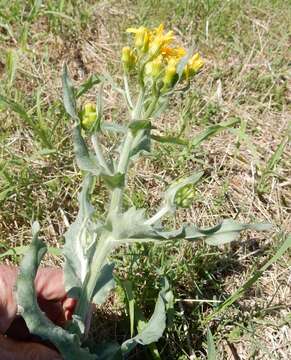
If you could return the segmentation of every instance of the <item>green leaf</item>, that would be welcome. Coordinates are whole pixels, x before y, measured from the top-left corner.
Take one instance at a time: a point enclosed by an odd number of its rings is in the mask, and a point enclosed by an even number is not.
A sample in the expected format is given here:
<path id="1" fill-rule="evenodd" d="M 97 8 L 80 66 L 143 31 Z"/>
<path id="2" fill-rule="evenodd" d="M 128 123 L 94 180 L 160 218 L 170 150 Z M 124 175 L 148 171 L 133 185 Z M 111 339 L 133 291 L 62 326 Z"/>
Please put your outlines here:
<path id="1" fill-rule="evenodd" d="M 124 186 L 125 180 L 125 174 L 119 173 L 114 174 L 116 175 L 110 175 L 102 174 L 102 177 L 108 187 L 112 189 L 118 188 L 122 188 Z"/>
<path id="2" fill-rule="evenodd" d="M 105 170 L 98 164 L 97 160 L 94 156 L 89 153 L 87 146 L 82 136 L 81 131 L 81 127 L 79 124 L 74 127 L 73 132 L 73 136 L 74 150 L 78 167 L 82 170 L 86 171 L 92 174 L 97 176 L 101 174 L 102 173 L 100 172 Z"/>
<path id="3" fill-rule="evenodd" d="M 183 75 L 183 72 L 188 62 L 192 56 L 194 50 L 193 45 L 188 51 L 186 55 L 180 60 L 177 66 L 177 73 L 179 78 L 179 82 Z"/>
<path id="4" fill-rule="evenodd" d="M 127 132 L 127 128 L 126 127 L 116 123 L 102 122 L 101 125 L 101 130 L 104 131 L 108 131 L 118 133 L 125 134 Z"/>
<path id="5" fill-rule="evenodd" d="M 132 337 L 134 332 L 135 316 L 135 299 L 133 289 L 133 285 L 131 280 L 119 280 L 120 283 L 124 291 L 126 298 L 128 309 L 129 316 L 130 322 L 130 336 Z"/>
<path id="6" fill-rule="evenodd" d="M 190 140 L 190 145 L 192 148 L 197 146 L 202 142 L 212 136 L 217 134 L 217 133 L 229 128 L 233 127 L 236 124 L 240 122 L 240 119 L 236 118 L 226 122 L 225 122 L 211 126 L 207 128 Z"/>
<path id="7" fill-rule="evenodd" d="M 151 122 L 148 120 L 137 120 L 130 122 L 129 126 L 134 136 L 140 130 L 151 129 Z"/>
<path id="8" fill-rule="evenodd" d="M 65 360 L 97 360 L 95 355 L 91 355 L 86 348 L 82 350 L 80 340 L 77 335 L 71 334 L 51 322 L 40 309 L 37 300 L 34 283 L 38 267 L 46 251 L 46 246 L 42 241 L 38 239 L 39 226 L 38 223 L 34 223 L 32 228 L 33 236 L 32 244 L 30 245 L 29 249 L 23 258 L 20 266 L 20 270 L 16 285 L 17 289 L 16 293 L 17 303 L 27 326 L 31 334 L 39 336 L 44 340 L 48 340 L 55 345 Z"/>
<path id="9" fill-rule="evenodd" d="M 178 145 L 187 146 L 189 145 L 189 141 L 184 139 L 179 138 L 181 137 L 170 136 L 172 135 L 167 136 L 163 136 L 155 135 L 151 134 L 151 138 L 156 141 L 162 143 L 168 143 Z"/>
<path id="10" fill-rule="evenodd" d="M 101 80 L 99 76 L 95 74 L 92 74 L 87 80 L 81 84 L 76 93 L 76 96 L 74 97 L 78 98 L 80 97 L 91 89 L 92 87 L 101 82 Z"/>
<path id="11" fill-rule="evenodd" d="M 209 328 L 207 331 L 207 336 L 208 354 L 208 360 L 216 360 L 217 358 L 216 354 L 216 350 L 214 340 L 211 332 Z"/>
<path id="12" fill-rule="evenodd" d="M 88 174 L 84 179 L 82 189 L 79 195 L 79 211 L 76 219 L 70 226 L 66 233 L 64 234 L 65 238 L 65 244 L 63 250 L 63 254 L 65 258 L 64 275 L 65 273 L 65 288 L 69 295 L 75 298 L 79 298 L 81 289 L 89 268 L 89 264 L 92 256 L 92 253 L 96 245 L 96 229 L 94 228 L 94 224 L 91 219 L 94 212 L 94 208 L 89 201 L 89 194 L 93 178 Z"/>
<path id="13" fill-rule="evenodd" d="M 143 328 L 135 337 L 124 342 L 121 347 L 122 353 L 126 354 L 133 350 L 138 344 L 144 345 L 148 345 L 159 340 L 163 333 L 166 327 L 166 307 L 168 302 L 172 297 L 172 293 L 169 287 L 168 281 L 165 278 L 162 290 L 159 292 L 158 299 L 155 306 L 154 312 L 147 324 Z"/>
<path id="14" fill-rule="evenodd" d="M 112 263 L 110 264 L 105 264 L 102 268 L 99 277 L 95 286 L 93 297 L 93 301 L 92 302 L 97 305 L 102 305 L 105 301 L 110 291 L 114 288 L 115 284 L 114 277 L 113 279 L 113 274 L 114 264 Z"/>
<path id="15" fill-rule="evenodd" d="M 9 79 L 9 86 L 12 86 L 13 83 L 15 78 L 17 68 L 18 58 L 17 51 L 16 51 L 12 49 L 10 50 L 8 50 L 6 56 L 6 66 Z"/>
<path id="16" fill-rule="evenodd" d="M 249 229 L 260 231 L 266 231 L 271 229 L 272 227 L 271 225 L 266 223 L 256 224 L 240 224 L 235 221 L 231 219 L 227 219 L 222 221 L 221 223 L 213 227 L 206 229 L 199 229 L 194 226 L 189 226 L 185 228 L 186 233 L 184 238 L 187 240 L 195 240 L 199 238 L 205 238 L 206 243 L 210 245 L 221 245 L 232 241 L 237 239 L 241 231 Z"/>
<path id="17" fill-rule="evenodd" d="M 35 125 L 32 119 L 31 118 L 22 106 L 16 102 L 12 100 L 7 98 L 0 94 L 0 104 L 1 102 L 3 103 L 7 106 L 13 111 L 17 113 L 23 121 L 34 129 L 35 127 Z"/>
<path id="18" fill-rule="evenodd" d="M 113 238 L 117 241 L 124 239 L 137 238 L 142 237 L 146 234 L 147 236 L 152 233 L 152 227 L 145 224 L 145 209 L 137 209 L 134 207 L 132 207 L 122 214 L 112 214 L 110 225 L 110 229 L 112 233 Z"/>
<path id="19" fill-rule="evenodd" d="M 63 98 L 64 106 L 66 111 L 75 121 L 79 122 L 79 119 L 77 113 L 76 106 L 76 102 L 74 93 L 74 89 L 68 74 L 68 70 L 66 64 L 65 64 L 63 68 L 62 80 L 63 88 Z"/>

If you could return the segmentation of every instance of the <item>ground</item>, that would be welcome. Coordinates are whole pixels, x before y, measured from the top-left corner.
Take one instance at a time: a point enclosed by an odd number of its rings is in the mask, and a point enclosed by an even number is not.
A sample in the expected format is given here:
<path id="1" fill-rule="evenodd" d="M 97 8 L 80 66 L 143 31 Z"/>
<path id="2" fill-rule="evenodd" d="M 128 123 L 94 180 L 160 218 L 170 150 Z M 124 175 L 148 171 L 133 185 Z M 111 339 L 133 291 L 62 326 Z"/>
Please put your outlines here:
<path id="1" fill-rule="evenodd" d="M 51 246 L 62 248 L 62 235 L 77 212 L 77 195 L 81 181 L 81 174 L 74 161 L 70 134 L 71 122 L 64 112 L 61 97 L 61 75 L 63 63 L 67 63 L 76 87 L 93 74 L 110 73 L 117 82 L 121 81 L 120 50 L 130 40 L 124 31 L 130 26 L 156 26 L 161 22 L 175 31 L 179 42 L 187 46 L 195 45 L 207 63 L 186 93 L 172 98 L 169 110 L 154 122 L 156 135 L 180 136 L 190 142 L 191 146 L 153 143 L 153 155 L 139 160 L 131 170 L 128 194 L 128 205 L 145 206 L 151 214 L 160 202 L 162 192 L 174 178 L 202 169 L 205 173 L 204 180 L 197 186 L 195 199 L 190 209 L 178 211 L 174 222 L 176 226 L 186 221 L 202 226 L 213 225 L 223 218 L 235 218 L 242 222 L 270 222 L 273 226 L 272 232 L 245 232 L 236 243 L 218 248 L 209 247 L 202 243 L 189 244 L 182 242 L 169 246 L 140 246 L 133 249 L 125 248 L 115 254 L 118 275 L 132 281 L 138 305 L 147 315 L 153 308 L 152 296 L 157 294 L 157 269 L 163 267 L 173 287 L 176 302 L 174 318 L 158 348 L 162 359 L 204 359 L 206 355 L 206 328 L 211 329 L 220 359 L 289 359 L 291 355 L 291 325 L 290 256 L 288 251 L 264 271 L 255 283 L 248 287 L 233 304 L 211 317 L 218 304 L 233 294 L 272 256 L 290 231 L 290 117 L 291 113 L 290 60 L 291 4 L 287 0 L 220 1 L 127 0 L 111 1 L 60 0 L 38 1 L 0 0 L 0 95 L 12 101 L 0 100 L 1 157 L 0 162 L 0 244 L 2 253 L 10 249 L 18 249 L 29 242 L 31 219 L 40 220 L 43 238 Z M 122 340 L 128 336 L 128 320 L 122 305 L 122 295 L 116 293 L 96 314 L 91 337 Z M 108 121 L 126 121 L 126 110 L 121 98 L 109 84 L 105 88 L 105 116 Z M 236 123 L 194 147 L 193 140 L 205 128 L 221 123 Z M 109 196 L 102 183 L 96 183 L 95 203 L 101 216 Z M 0 259 L 6 263 L 19 263 L 19 256 L 13 253 Z M 94 100 L 96 91 L 93 87 L 79 102 Z M 49 255 L 46 260 L 47 264 L 62 265 L 62 259 Z M 103 145 L 110 147 L 115 138 L 103 139 Z"/>

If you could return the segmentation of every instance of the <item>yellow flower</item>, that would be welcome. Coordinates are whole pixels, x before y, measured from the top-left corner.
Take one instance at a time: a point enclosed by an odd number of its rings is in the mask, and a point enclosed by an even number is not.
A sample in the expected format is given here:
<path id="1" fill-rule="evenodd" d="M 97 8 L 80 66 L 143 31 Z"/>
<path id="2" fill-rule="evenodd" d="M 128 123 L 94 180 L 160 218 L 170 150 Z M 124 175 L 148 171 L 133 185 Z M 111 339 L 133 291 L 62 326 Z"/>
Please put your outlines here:
<path id="1" fill-rule="evenodd" d="M 145 71 L 146 75 L 151 77 L 155 79 L 158 78 L 162 70 L 163 66 L 163 58 L 161 55 L 152 61 L 147 63 L 145 67 Z"/>
<path id="2" fill-rule="evenodd" d="M 132 49 L 129 48 L 131 47 L 123 47 L 122 52 L 122 61 L 126 70 L 129 70 L 133 68 L 135 64 L 136 60 L 136 58 Z"/>
<path id="3" fill-rule="evenodd" d="M 197 53 L 192 56 L 192 57 L 188 62 L 188 63 L 185 69 L 185 74 L 186 78 L 195 74 L 202 68 L 204 64 L 204 60 L 201 57 L 199 53 Z"/>
<path id="4" fill-rule="evenodd" d="M 89 130 L 93 125 L 97 118 L 96 107 L 96 105 L 92 103 L 86 103 L 84 106 L 82 114 L 81 124 L 84 129 Z"/>
<path id="5" fill-rule="evenodd" d="M 167 47 L 163 47 L 161 51 L 162 55 L 166 58 L 169 59 L 174 57 L 175 58 L 181 59 L 182 57 L 186 55 L 186 51 L 184 48 L 180 47 L 173 48 L 169 47 L 165 46 Z"/>
<path id="6" fill-rule="evenodd" d="M 150 39 L 151 34 L 150 33 L 148 29 L 142 26 L 138 28 L 128 28 L 126 31 L 126 32 L 135 34 L 135 44 L 136 48 L 145 52 L 148 50 Z"/>
<path id="7" fill-rule="evenodd" d="M 164 34 L 164 25 L 162 24 L 152 32 L 152 38 L 149 45 L 149 51 L 150 55 L 154 56 L 158 54 L 162 48 L 170 43 L 171 43 L 174 38 L 173 31 L 169 31 L 168 33 Z"/>
<path id="8" fill-rule="evenodd" d="M 163 90 L 166 90 L 170 88 L 174 85 L 177 80 L 176 64 L 168 64 L 165 69 L 165 73 L 163 79 L 163 81 L 164 85 Z"/>

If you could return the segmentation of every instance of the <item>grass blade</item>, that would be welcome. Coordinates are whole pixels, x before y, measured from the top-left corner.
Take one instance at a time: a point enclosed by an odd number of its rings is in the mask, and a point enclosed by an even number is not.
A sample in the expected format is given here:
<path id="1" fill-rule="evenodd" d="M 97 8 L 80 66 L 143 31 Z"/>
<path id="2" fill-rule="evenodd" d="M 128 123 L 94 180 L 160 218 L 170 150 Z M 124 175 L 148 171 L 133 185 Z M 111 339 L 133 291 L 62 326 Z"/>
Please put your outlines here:
<path id="1" fill-rule="evenodd" d="M 273 256 L 258 270 L 254 271 L 254 272 L 250 279 L 245 282 L 238 290 L 221 304 L 208 316 L 207 316 L 203 322 L 205 324 L 212 320 L 229 307 L 236 301 L 256 282 L 270 266 L 278 260 L 291 246 L 291 233 L 284 241 Z"/>

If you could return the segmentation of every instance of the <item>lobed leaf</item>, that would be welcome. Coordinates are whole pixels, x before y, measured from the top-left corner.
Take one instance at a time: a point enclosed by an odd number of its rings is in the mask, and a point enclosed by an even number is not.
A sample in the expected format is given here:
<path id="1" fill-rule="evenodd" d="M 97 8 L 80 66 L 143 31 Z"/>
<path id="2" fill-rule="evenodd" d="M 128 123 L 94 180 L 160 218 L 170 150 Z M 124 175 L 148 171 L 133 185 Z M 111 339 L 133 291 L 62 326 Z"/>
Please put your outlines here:
<path id="1" fill-rule="evenodd" d="M 44 340 L 48 340 L 55 345 L 62 355 L 65 360 L 97 360 L 96 355 L 90 354 L 88 350 L 81 348 L 80 340 L 78 336 L 70 333 L 52 323 L 41 310 L 37 302 L 37 298 L 34 286 L 34 281 L 38 267 L 47 249 L 45 244 L 40 240 L 38 239 L 39 227 L 38 223 L 33 223 L 33 239 L 28 251 L 23 258 L 20 267 L 20 272 L 17 281 L 17 291 L 16 293 L 17 303 L 20 309 L 22 315 L 31 334 L 39 336 Z"/>

